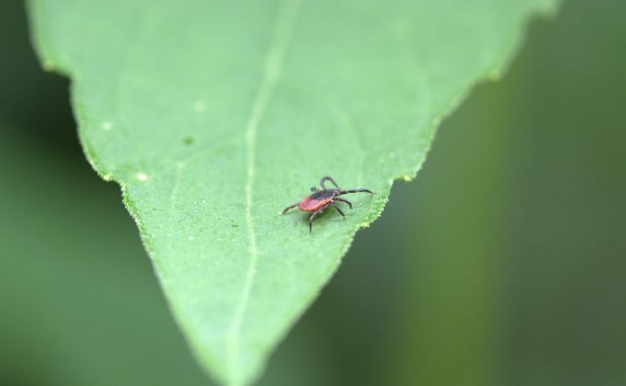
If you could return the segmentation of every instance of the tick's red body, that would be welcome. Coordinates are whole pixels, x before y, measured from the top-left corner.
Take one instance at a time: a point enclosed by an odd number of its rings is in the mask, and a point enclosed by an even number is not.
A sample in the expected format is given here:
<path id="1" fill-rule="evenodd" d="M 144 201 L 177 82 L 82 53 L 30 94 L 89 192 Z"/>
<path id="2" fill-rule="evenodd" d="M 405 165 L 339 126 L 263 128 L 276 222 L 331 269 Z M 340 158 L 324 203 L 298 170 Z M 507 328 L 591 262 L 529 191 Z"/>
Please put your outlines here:
<path id="1" fill-rule="evenodd" d="M 352 209 L 352 203 L 338 196 L 352 193 L 365 192 L 373 194 L 370 190 L 361 188 L 346 190 L 342 190 L 331 177 L 325 176 L 320 180 L 321 191 L 314 187 L 311 188 L 312 194 L 306 197 L 299 202 L 288 207 L 283 210 L 282 214 L 295 207 L 304 212 L 314 212 L 309 218 L 309 223 L 310 233 L 312 230 L 312 222 L 314 218 L 325 210 L 329 205 L 333 205 L 340 214 L 345 217 L 345 215 L 334 201 L 339 201 L 348 204 Z M 326 181 L 329 181 L 335 185 L 336 189 L 328 189 L 324 186 Z"/>
<path id="2" fill-rule="evenodd" d="M 301 200 L 297 205 L 298 209 L 302 211 L 309 212 L 314 212 L 322 208 L 327 206 L 335 199 L 336 195 L 332 190 L 320 190 L 322 191 L 317 191 Z"/>

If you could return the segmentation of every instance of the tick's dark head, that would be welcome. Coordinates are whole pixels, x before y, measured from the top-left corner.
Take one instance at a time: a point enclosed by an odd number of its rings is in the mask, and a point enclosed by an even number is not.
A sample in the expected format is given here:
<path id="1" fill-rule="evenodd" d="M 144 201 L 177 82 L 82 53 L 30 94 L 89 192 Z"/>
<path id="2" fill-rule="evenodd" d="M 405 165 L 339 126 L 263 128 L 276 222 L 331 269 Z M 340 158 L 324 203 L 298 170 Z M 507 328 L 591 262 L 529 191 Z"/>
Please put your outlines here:
<path id="1" fill-rule="evenodd" d="M 317 190 L 308 197 L 313 200 L 318 200 L 320 201 L 329 199 L 333 198 L 337 195 L 337 191 L 335 190 Z"/>

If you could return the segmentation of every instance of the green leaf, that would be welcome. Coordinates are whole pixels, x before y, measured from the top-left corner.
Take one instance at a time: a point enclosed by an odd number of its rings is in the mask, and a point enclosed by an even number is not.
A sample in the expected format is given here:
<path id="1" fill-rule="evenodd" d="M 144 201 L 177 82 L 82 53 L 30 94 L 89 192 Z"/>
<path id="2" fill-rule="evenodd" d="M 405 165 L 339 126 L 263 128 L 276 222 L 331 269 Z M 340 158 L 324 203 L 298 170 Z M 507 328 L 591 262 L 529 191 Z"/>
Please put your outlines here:
<path id="1" fill-rule="evenodd" d="M 102 177 L 120 183 L 126 204 L 136 222 L 174 314 L 201 363 L 224 384 L 247 384 L 259 376 L 267 356 L 334 273 L 358 228 L 369 225 L 381 212 L 395 178 L 411 179 L 423 163 L 439 122 L 468 92 L 472 85 L 486 77 L 498 78 L 518 45 L 524 25 L 532 12 L 553 12 L 555 0 L 402 1 L 216 1 L 30 0 L 30 10 L 37 49 L 46 68 L 67 74 L 72 80 L 72 93 L 82 143 L 90 162 Z M 331 210 L 317 219 L 310 235 L 305 214 L 277 215 L 284 207 L 300 200 L 323 175 L 332 175 L 343 188 L 369 187 L 376 195 L 353 195 L 354 210 L 346 209 L 346 218 Z"/>

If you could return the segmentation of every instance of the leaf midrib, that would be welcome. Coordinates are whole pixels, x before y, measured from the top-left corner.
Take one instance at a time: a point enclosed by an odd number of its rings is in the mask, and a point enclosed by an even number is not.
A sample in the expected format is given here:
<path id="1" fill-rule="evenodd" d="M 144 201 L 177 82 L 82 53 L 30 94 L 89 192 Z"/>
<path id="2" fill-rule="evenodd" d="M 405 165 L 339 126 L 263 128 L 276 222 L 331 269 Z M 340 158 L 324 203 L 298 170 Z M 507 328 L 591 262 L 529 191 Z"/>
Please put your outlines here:
<path id="1" fill-rule="evenodd" d="M 252 195 L 255 174 L 256 140 L 258 129 L 274 90 L 282 72 L 282 68 L 295 21 L 302 4 L 303 0 L 283 0 L 280 5 L 266 59 L 264 75 L 253 104 L 250 116 L 245 129 L 247 168 L 245 191 L 245 212 L 246 224 L 249 235 L 250 248 L 249 252 L 250 256 L 248 267 L 235 313 L 227 331 L 226 340 L 226 347 L 229 357 L 229 371 L 231 376 L 240 373 L 238 369 L 240 364 L 239 343 L 240 332 L 254 281 L 259 254 L 257 247 L 252 208 L 253 204 Z"/>

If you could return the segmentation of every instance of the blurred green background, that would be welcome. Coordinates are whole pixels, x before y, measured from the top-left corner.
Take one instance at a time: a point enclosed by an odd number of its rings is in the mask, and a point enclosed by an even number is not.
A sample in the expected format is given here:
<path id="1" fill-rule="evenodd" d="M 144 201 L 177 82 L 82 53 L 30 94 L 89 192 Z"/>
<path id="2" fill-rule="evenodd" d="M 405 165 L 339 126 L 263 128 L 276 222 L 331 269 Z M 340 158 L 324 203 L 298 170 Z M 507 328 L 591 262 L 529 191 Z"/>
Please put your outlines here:
<path id="1" fill-rule="evenodd" d="M 565 1 L 556 20 L 534 20 L 520 55 L 502 81 L 478 85 L 467 102 L 442 125 L 428 161 L 414 182 L 396 184 L 384 215 L 370 228 L 359 233 L 338 274 L 272 357 L 261 385 L 626 385 L 626 7 L 621 0 Z M 0 14 L 0 385 L 205 385 L 209 382 L 189 354 L 183 338 L 172 320 L 130 216 L 124 210 L 117 185 L 100 181 L 82 155 L 68 101 L 68 82 L 59 76 L 41 72 L 29 43 L 23 3 L 16 1 L 1 1 Z"/>

